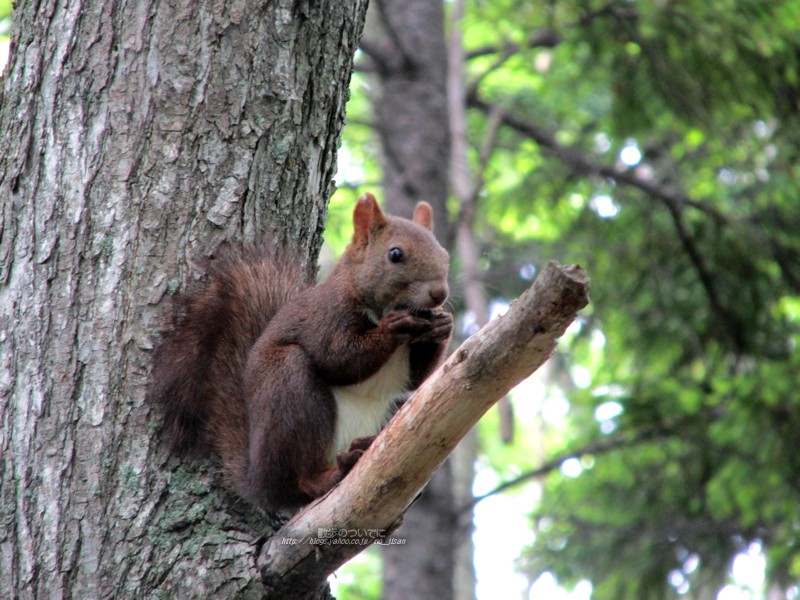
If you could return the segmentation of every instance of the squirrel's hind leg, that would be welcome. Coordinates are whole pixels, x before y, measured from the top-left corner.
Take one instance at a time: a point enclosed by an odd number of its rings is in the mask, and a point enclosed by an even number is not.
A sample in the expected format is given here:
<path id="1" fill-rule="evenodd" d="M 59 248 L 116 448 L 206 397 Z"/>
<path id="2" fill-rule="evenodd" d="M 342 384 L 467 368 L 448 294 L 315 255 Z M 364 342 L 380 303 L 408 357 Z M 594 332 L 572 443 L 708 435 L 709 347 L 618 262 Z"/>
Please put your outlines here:
<path id="1" fill-rule="evenodd" d="M 305 352 L 297 345 L 254 348 L 249 361 L 245 377 L 249 431 L 247 468 L 242 479 L 240 493 L 252 501 L 276 507 L 294 507 L 304 504 L 326 492 L 342 478 L 339 467 L 330 463 L 329 457 L 336 416 L 335 400 L 325 384 L 320 382 Z"/>

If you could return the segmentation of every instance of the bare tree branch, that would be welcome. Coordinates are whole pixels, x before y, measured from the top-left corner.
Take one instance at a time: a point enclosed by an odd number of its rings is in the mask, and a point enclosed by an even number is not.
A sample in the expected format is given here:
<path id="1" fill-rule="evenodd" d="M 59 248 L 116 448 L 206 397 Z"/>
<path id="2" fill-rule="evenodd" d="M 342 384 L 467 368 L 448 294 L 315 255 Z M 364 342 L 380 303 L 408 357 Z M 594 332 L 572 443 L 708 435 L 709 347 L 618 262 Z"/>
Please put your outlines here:
<path id="1" fill-rule="evenodd" d="M 348 476 L 328 494 L 300 512 L 263 546 L 258 562 L 270 598 L 297 598 L 299 589 L 311 595 L 329 574 L 367 546 L 394 529 L 405 510 L 463 436 L 496 401 L 545 362 L 554 351 L 558 340 L 580 310 L 588 303 L 588 277 L 581 267 L 550 263 L 540 274 L 531 288 L 516 301 L 505 315 L 494 320 L 466 341 L 419 389 L 394 417 Z M 327 544 L 311 543 L 321 529 L 346 533 Z"/>

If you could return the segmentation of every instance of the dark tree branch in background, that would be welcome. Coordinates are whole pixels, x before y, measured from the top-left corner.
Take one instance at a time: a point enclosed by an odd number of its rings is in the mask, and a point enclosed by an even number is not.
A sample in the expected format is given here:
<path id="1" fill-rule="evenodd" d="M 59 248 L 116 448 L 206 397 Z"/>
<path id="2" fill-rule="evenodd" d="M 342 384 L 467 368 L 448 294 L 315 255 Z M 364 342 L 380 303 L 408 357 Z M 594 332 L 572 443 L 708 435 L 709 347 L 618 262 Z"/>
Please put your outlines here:
<path id="1" fill-rule="evenodd" d="M 561 43 L 562 39 L 561 35 L 549 29 L 545 29 L 533 33 L 529 36 L 524 45 L 511 42 L 507 42 L 501 46 L 493 45 L 489 45 L 466 52 L 464 57 L 468 60 L 488 55 L 501 53 L 510 56 L 524 49 L 531 48 L 552 48 Z"/>
<path id="2" fill-rule="evenodd" d="M 518 50 L 509 45 L 498 58 L 488 67 L 479 74 L 469 85 L 466 91 L 465 98 L 468 98 L 476 94 L 481 83 L 490 75 L 502 67 Z"/>
<path id="3" fill-rule="evenodd" d="M 360 42 L 359 47 L 360 51 L 365 55 L 366 59 L 359 60 L 355 66 L 359 72 L 385 72 L 389 69 L 393 54 L 389 46 L 382 45 L 376 41 L 364 37 Z"/>
<path id="4" fill-rule="evenodd" d="M 496 486 L 493 490 L 474 498 L 470 504 L 462 507 L 460 511 L 470 511 L 481 501 L 531 480 L 544 477 L 560 467 L 568 460 L 589 455 L 599 455 L 608 453 L 621 448 L 631 448 L 646 442 L 678 435 L 685 424 L 693 422 L 697 415 L 691 417 L 675 419 L 636 431 L 631 434 L 624 432 L 588 443 L 580 448 L 568 451 L 556 457 L 546 461 L 538 467 L 517 476 Z M 702 414 L 711 422 L 719 420 L 724 414 L 724 408 L 717 406 L 706 411 Z"/>
<path id="5" fill-rule="evenodd" d="M 493 54 L 513 55 L 522 50 L 534 48 L 554 48 L 563 42 L 563 35 L 550 28 L 545 28 L 530 34 L 524 44 L 517 43 L 508 41 L 500 45 L 486 45 L 472 50 L 465 53 L 465 58 L 469 60 Z M 638 10 L 631 8 L 625 8 L 610 4 L 595 10 L 588 12 L 575 23 L 566 25 L 566 29 L 584 26 L 599 18 L 611 16 L 619 20 L 630 20 L 638 18 Z"/>
<path id="6" fill-rule="evenodd" d="M 637 19 L 640 16 L 638 10 L 634 8 L 622 7 L 614 3 L 610 3 L 595 10 L 590 11 L 583 15 L 574 26 L 584 26 L 596 19 L 608 16 L 613 17 L 620 21 Z"/>
<path id="7" fill-rule="evenodd" d="M 673 221 L 679 239 L 684 249 L 688 255 L 698 275 L 700 281 L 705 291 L 712 309 L 722 320 L 725 324 L 726 330 L 730 335 L 735 347 L 740 351 L 744 350 L 746 344 L 743 335 L 743 328 L 739 318 L 733 313 L 721 302 L 713 274 L 706 264 L 702 254 L 694 240 L 687 230 L 681 213 L 677 206 L 667 204 L 667 208 Z"/>
<path id="8" fill-rule="evenodd" d="M 560 468 L 567 460 L 584 456 L 604 454 L 619 448 L 630 447 L 642 442 L 649 440 L 664 432 L 660 430 L 645 430 L 632 437 L 621 436 L 604 439 L 590 443 L 576 450 L 571 451 L 549 460 L 533 470 L 528 471 L 500 484 L 492 490 L 484 494 L 475 497 L 469 505 L 462 507 L 461 511 L 471 511 L 477 504 L 486 499 L 531 480 L 541 478 Z"/>
<path id="9" fill-rule="evenodd" d="M 493 150 L 495 148 L 497 136 L 501 123 L 501 114 L 499 110 L 489 112 L 487 123 L 487 130 L 479 152 L 478 162 L 478 166 L 476 170 L 475 180 L 471 196 L 471 203 L 474 204 L 477 200 L 483 187 L 485 178 L 485 172 Z"/>
<path id="10" fill-rule="evenodd" d="M 370 37 L 366 35 L 361 39 L 359 47 L 368 60 L 357 63 L 355 68 L 361 72 L 377 72 L 385 76 L 393 72 L 409 71 L 414 68 L 414 52 L 409 50 L 408 45 L 412 42 L 407 34 L 403 33 L 403 28 L 397 24 L 391 7 L 387 6 L 385 0 L 375 0 L 374 5 L 379 16 L 381 35 Z"/>
<path id="11" fill-rule="evenodd" d="M 483 100 L 474 94 L 468 98 L 468 105 L 489 114 L 499 109 L 503 124 L 533 140 L 542 148 L 558 159 L 576 174 L 586 176 L 593 175 L 607 178 L 625 186 L 636 188 L 664 204 L 680 210 L 685 205 L 701 211 L 720 222 L 727 222 L 727 217 L 706 203 L 693 200 L 683 194 L 669 190 L 637 175 L 633 170 L 619 170 L 613 166 L 602 163 L 587 155 L 581 150 L 560 144 L 552 132 L 531 122 L 523 120 L 506 110 Z"/>
<path id="12" fill-rule="evenodd" d="M 409 68 L 413 64 L 412 53 L 408 51 L 407 45 L 404 41 L 402 31 L 402 27 L 398 27 L 393 21 L 391 8 L 387 4 L 387 0 L 376 0 L 375 4 L 378 10 L 383 26 L 383 30 L 387 36 L 392 48 L 384 50 L 383 54 L 388 64 L 390 56 L 394 68 L 399 68 L 402 64 Z"/>

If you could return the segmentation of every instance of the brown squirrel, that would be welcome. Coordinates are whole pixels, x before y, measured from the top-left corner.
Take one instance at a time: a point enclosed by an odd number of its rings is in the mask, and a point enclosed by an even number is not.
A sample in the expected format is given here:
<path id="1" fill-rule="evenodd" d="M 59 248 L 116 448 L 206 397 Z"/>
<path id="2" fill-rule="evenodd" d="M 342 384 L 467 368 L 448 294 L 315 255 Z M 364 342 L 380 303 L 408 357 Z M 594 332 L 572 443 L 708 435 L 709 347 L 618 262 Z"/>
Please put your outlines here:
<path id="1" fill-rule="evenodd" d="M 207 445 L 220 457 L 225 484 L 242 497 L 258 505 L 294 509 L 327 492 L 345 476 L 368 447 L 389 414 L 390 405 L 397 396 L 418 386 L 440 363 L 452 331 L 453 317 L 441 308 L 448 295 L 448 254 L 434 238 L 432 208 L 420 201 L 410 220 L 384 215 L 371 193 L 357 201 L 353 216 L 353 239 L 326 281 L 313 287 L 309 272 L 281 253 L 249 250 L 213 261 L 205 286 L 185 297 L 157 352 L 148 395 L 164 406 L 166 431 L 178 446 Z"/>

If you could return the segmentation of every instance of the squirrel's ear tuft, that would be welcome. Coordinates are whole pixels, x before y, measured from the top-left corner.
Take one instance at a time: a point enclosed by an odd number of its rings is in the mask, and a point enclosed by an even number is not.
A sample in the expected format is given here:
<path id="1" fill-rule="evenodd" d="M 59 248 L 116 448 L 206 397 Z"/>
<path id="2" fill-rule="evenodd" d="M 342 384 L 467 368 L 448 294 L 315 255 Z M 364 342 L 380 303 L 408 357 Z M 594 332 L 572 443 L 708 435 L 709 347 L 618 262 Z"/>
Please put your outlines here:
<path id="1" fill-rule="evenodd" d="M 353 240 L 354 243 L 366 244 L 368 242 L 369 234 L 377 228 L 385 225 L 386 219 L 375 198 L 371 193 L 366 193 L 359 198 L 354 209 L 353 218 L 354 229 Z"/>
<path id="2" fill-rule="evenodd" d="M 431 206 L 426 202 L 422 201 L 417 204 L 414 210 L 412 221 L 432 231 L 434 226 L 433 219 L 433 211 Z"/>

